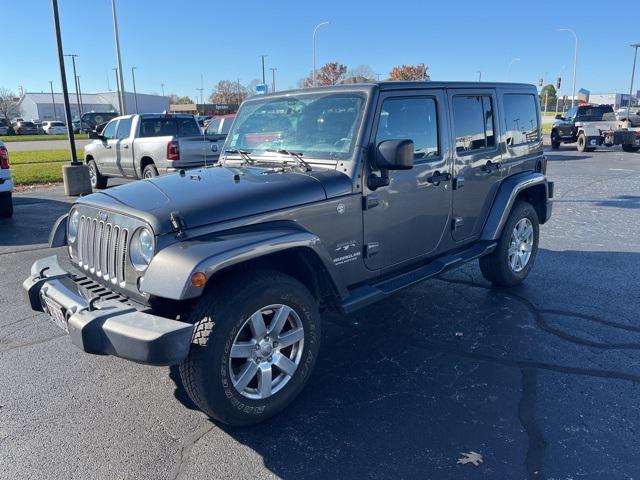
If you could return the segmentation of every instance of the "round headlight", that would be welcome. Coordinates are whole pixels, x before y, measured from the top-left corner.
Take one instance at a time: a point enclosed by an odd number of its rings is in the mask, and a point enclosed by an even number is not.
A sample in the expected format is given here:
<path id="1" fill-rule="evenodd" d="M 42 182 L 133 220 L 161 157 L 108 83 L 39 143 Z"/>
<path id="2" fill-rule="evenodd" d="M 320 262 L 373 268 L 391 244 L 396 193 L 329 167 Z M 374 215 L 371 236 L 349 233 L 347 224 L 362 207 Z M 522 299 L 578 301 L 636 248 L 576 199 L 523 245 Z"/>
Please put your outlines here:
<path id="1" fill-rule="evenodd" d="M 75 210 L 71 213 L 68 222 L 68 238 L 70 242 L 74 242 L 76 238 L 78 230 L 79 223 L 80 217 L 79 211 Z"/>
<path id="2" fill-rule="evenodd" d="M 134 267 L 139 270 L 144 270 L 150 262 L 154 253 L 154 235 L 146 228 L 142 228 L 137 230 L 131 243 L 130 254 L 131 261 Z"/>

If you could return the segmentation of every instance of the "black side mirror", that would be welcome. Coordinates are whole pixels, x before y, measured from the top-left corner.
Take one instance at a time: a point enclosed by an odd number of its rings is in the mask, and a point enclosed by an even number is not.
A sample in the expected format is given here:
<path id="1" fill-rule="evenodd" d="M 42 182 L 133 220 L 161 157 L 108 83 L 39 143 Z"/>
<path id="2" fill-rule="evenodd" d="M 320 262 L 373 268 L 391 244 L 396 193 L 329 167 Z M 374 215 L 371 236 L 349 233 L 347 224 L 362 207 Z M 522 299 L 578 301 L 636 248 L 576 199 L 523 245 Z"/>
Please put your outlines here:
<path id="1" fill-rule="evenodd" d="M 555 119 L 560 120 L 564 120 L 564 118 L 561 114 L 557 114 L 555 117 Z"/>
<path id="2" fill-rule="evenodd" d="M 388 170 L 408 170 L 413 168 L 414 150 L 414 144 L 412 140 L 405 139 L 403 140 L 389 140 L 383 141 L 377 145 L 375 152 L 374 166 L 380 170 L 380 176 L 371 173 L 367 181 L 368 187 L 373 190 L 385 186 L 389 185 L 389 179 Z"/>
<path id="3" fill-rule="evenodd" d="M 94 130 L 92 130 L 88 132 L 88 138 L 91 139 L 98 139 L 100 138 L 100 134 Z"/>
<path id="4" fill-rule="evenodd" d="M 401 140 L 386 140 L 378 144 L 376 151 L 375 165 L 382 170 L 408 170 L 413 168 L 414 150 L 414 141 L 407 139 Z"/>

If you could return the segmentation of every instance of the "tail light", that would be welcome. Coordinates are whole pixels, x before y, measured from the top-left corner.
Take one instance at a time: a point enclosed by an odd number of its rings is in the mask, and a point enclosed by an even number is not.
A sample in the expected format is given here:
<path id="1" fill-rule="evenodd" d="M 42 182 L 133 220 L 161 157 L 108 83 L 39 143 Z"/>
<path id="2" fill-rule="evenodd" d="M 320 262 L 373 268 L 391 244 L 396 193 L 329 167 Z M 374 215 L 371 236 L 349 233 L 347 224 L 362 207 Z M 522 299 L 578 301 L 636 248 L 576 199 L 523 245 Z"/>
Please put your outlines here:
<path id="1" fill-rule="evenodd" d="M 0 146 L 0 168 L 3 169 L 9 169 L 10 165 L 9 164 L 9 156 L 6 147 L 2 146 Z"/>
<path id="2" fill-rule="evenodd" d="M 180 160 L 179 142 L 176 140 L 171 140 L 167 145 L 167 158 L 169 161 L 173 161 Z"/>

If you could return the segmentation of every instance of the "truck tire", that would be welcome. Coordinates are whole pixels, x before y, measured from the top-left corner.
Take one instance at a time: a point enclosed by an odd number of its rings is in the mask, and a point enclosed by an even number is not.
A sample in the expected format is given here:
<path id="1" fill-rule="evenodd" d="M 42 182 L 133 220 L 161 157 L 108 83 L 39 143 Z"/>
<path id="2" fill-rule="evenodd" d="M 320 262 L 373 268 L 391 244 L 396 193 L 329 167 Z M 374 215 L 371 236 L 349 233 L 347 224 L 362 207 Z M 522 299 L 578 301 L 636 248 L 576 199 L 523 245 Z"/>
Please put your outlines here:
<path id="1" fill-rule="evenodd" d="M 93 189 L 103 189 L 107 187 L 108 177 L 103 176 L 99 171 L 98 167 L 96 163 L 93 159 L 89 159 L 87 163 L 89 170 L 90 182 Z"/>
<path id="2" fill-rule="evenodd" d="M 586 137 L 584 133 L 580 133 L 577 140 L 577 149 L 579 152 L 583 152 L 587 151 L 587 141 Z"/>
<path id="3" fill-rule="evenodd" d="M 631 152 L 629 153 L 637 152 L 640 148 L 633 145 L 627 144 L 623 144 L 622 146 L 622 150 L 626 152 Z"/>
<path id="4" fill-rule="evenodd" d="M 13 206 L 12 195 L 10 192 L 6 195 L 0 196 L 0 218 L 6 219 L 13 217 Z"/>
<path id="5" fill-rule="evenodd" d="M 245 426 L 259 423 L 278 413 L 294 400 L 306 383 L 314 366 L 320 347 L 321 323 L 316 300 L 301 283 L 289 276 L 276 271 L 252 271 L 250 275 L 236 275 L 226 280 L 219 288 L 206 290 L 190 314 L 195 326 L 189 357 L 178 366 L 182 381 L 191 400 L 206 414 L 222 423 L 235 426 Z"/>
<path id="6" fill-rule="evenodd" d="M 539 228 L 538 216 L 532 205 L 521 200 L 515 204 L 504 226 L 496 248 L 492 253 L 479 259 L 480 268 L 484 277 L 496 286 L 511 287 L 520 284 L 527 277 L 533 266 L 538 252 Z"/>
<path id="7" fill-rule="evenodd" d="M 157 169 L 153 163 L 146 165 L 143 170 L 143 177 L 144 179 L 157 177 L 158 173 Z"/>
<path id="8" fill-rule="evenodd" d="M 559 149 L 561 142 L 559 137 L 557 131 L 553 130 L 551 133 L 551 145 L 552 149 Z"/>

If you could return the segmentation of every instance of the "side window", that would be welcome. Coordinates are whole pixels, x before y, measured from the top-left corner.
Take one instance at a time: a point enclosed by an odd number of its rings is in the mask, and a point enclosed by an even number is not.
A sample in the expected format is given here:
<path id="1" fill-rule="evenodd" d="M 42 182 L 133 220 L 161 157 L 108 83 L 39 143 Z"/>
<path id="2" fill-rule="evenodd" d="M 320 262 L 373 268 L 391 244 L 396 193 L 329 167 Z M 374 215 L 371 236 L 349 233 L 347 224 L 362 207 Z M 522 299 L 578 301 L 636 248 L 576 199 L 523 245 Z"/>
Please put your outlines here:
<path id="1" fill-rule="evenodd" d="M 118 122 L 117 120 L 113 120 L 107 124 L 102 133 L 103 137 L 108 140 L 110 139 L 114 139 L 116 134 L 116 127 Z"/>
<path id="2" fill-rule="evenodd" d="M 198 136 L 203 134 L 199 127 L 197 123 L 194 119 L 178 119 L 178 130 L 180 136 Z"/>
<path id="3" fill-rule="evenodd" d="M 509 146 L 537 141 L 540 137 L 537 112 L 536 107 L 536 100 L 533 95 L 517 94 L 505 94 L 503 98 L 505 117 L 505 121 L 506 141 Z"/>
<path id="4" fill-rule="evenodd" d="M 143 137 L 172 136 L 177 135 L 178 129 L 176 121 L 171 118 L 167 119 L 163 118 L 157 119 L 143 119 L 142 123 L 140 136 Z"/>
<path id="5" fill-rule="evenodd" d="M 439 152 L 437 115 L 436 104 L 434 98 L 397 98 L 385 100 L 382 106 L 376 138 L 376 145 L 385 140 L 411 139 L 414 143 L 414 158 L 418 160 L 438 156 Z"/>
<path id="6" fill-rule="evenodd" d="M 472 96 L 453 96 L 453 111 L 455 135 L 456 135 L 455 145 L 457 153 L 465 153 L 487 148 L 491 148 L 495 146 L 495 135 L 493 105 L 491 97 L 487 96 L 474 95 Z"/>
<path id="7" fill-rule="evenodd" d="M 572 120 L 576 115 L 577 111 L 577 107 L 572 107 L 567 113 L 565 117 L 568 120 Z"/>
<path id="8" fill-rule="evenodd" d="M 129 118 L 123 119 L 120 120 L 118 125 L 117 132 L 117 138 L 120 139 L 125 139 L 129 137 L 131 128 L 132 120 L 130 117 Z"/>

